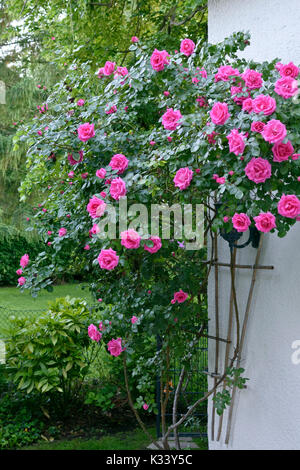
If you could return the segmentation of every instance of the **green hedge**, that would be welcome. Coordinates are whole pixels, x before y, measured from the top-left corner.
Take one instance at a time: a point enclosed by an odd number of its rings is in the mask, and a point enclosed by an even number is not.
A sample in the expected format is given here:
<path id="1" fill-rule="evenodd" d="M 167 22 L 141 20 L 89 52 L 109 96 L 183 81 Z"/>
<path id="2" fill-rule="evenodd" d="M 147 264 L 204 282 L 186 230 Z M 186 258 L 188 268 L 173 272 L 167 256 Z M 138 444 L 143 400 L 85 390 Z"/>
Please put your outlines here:
<path id="1" fill-rule="evenodd" d="M 16 274 L 16 270 L 20 267 L 20 259 L 23 254 L 28 253 L 32 259 L 42 248 L 42 244 L 35 240 L 29 240 L 19 232 L 16 228 L 1 224 L 0 225 L 0 285 L 16 285 L 19 276 Z"/>

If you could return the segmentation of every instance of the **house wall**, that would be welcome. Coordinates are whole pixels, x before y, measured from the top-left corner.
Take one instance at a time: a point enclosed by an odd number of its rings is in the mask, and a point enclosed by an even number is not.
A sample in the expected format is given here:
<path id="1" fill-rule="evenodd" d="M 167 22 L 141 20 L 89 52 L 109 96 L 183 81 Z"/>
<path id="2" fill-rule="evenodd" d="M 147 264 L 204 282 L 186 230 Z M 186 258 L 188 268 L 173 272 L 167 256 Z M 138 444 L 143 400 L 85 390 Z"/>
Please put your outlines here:
<path id="1" fill-rule="evenodd" d="M 275 450 L 300 449 L 300 250 L 300 221 L 292 229 L 284 239 L 279 239 L 276 234 L 265 234 L 260 264 L 272 265 L 276 268 L 272 271 L 262 270 L 258 271 L 241 366 L 245 369 L 245 376 L 249 378 L 246 389 L 238 392 L 234 410 L 229 445 L 224 442 L 228 414 L 224 412 L 223 429 L 220 441 L 212 440 L 211 431 L 212 401 L 208 402 L 209 424 L 208 432 L 210 449 L 271 449 Z M 245 57 L 260 61 L 273 59 L 277 57 L 284 63 L 291 61 L 300 64 L 300 0 L 285 2 L 278 0 L 208 0 L 208 29 L 210 42 L 221 41 L 233 32 L 242 30 L 251 32 L 251 45 L 241 54 Z M 219 267 L 220 296 L 220 336 L 226 338 L 230 288 L 230 269 Z M 237 270 L 237 288 L 241 318 L 243 318 L 252 272 L 248 270 Z M 214 271 L 209 279 L 209 334 L 215 335 L 214 310 Z M 237 264 L 254 264 L 256 249 L 249 247 L 237 251 Z M 227 243 L 220 239 L 219 248 L 219 261 L 229 263 L 229 249 Z M 215 342 L 209 340 L 209 371 L 214 371 Z M 224 355 L 224 347 L 221 342 L 221 356 Z M 218 429 L 218 416 L 214 428 Z M 211 378 L 208 386 L 212 385 Z"/>

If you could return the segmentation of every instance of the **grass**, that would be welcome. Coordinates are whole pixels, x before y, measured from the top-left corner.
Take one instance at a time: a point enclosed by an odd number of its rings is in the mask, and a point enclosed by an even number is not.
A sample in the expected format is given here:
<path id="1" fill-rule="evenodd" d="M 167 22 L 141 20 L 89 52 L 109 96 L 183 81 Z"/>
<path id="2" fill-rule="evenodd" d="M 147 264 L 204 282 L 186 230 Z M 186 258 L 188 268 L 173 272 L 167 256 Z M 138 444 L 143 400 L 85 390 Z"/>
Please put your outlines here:
<path id="1" fill-rule="evenodd" d="M 131 432 L 122 432 L 112 435 L 103 437 L 99 439 L 82 439 L 62 440 L 50 442 L 43 442 L 27 447 L 21 449 L 24 450 L 141 450 L 146 449 L 149 444 L 149 440 L 142 430 L 138 429 Z M 207 443 L 205 439 L 195 438 L 194 441 L 199 446 L 199 450 L 207 450 Z M 147 429 L 154 438 L 155 436 L 155 428 L 154 427 Z"/>
<path id="2" fill-rule="evenodd" d="M 0 287 L 0 307 L 6 307 L 13 310 L 41 310 L 47 308 L 49 301 L 52 301 L 59 297 L 63 297 L 68 295 L 72 297 L 78 297 L 83 298 L 91 302 L 92 300 L 88 290 L 89 289 L 81 290 L 82 284 L 66 284 L 55 286 L 53 292 L 49 292 L 45 290 L 41 291 L 36 298 L 33 298 L 28 291 L 22 293 L 17 287 Z"/>
<path id="3" fill-rule="evenodd" d="M 55 301 L 56 298 L 68 296 L 82 298 L 86 300 L 90 303 L 94 303 L 94 302 L 87 288 L 83 290 L 82 288 L 83 284 L 66 284 L 55 286 L 53 291 L 49 292 L 45 290 L 41 291 L 36 298 L 33 298 L 28 291 L 21 292 L 17 287 L 0 287 L 0 333 L 8 327 L 9 321 L 9 317 L 16 314 L 18 312 L 26 314 L 32 312 L 32 316 L 34 317 L 34 313 L 38 314 L 42 311 L 47 309 L 49 305 L 49 302 Z"/>

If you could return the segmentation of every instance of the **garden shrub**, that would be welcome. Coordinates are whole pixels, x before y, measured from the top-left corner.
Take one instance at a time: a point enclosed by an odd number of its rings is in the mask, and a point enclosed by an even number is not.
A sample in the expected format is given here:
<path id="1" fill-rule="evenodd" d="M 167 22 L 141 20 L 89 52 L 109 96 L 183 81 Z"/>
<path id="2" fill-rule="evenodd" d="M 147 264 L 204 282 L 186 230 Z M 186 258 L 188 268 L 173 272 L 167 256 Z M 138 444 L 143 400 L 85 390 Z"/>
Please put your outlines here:
<path id="1" fill-rule="evenodd" d="M 19 389 L 29 394 L 33 391 L 42 393 L 55 394 L 54 403 L 58 402 L 57 406 L 65 407 L 70 401 L 78 399 L 83 382 L 95 353 L 95 348 L 91 346 L 86 334 L 87 322 L 90 315 L 90 311 L 85 301 L 67 297 L 58 299 L 50 305 L 49 309 L 34 321 L 25 318 L 19 319 L 14 319 L 8 340 L 6 344 L 7 352 L 7 371 L 9 379 L 16 383 Z"/>

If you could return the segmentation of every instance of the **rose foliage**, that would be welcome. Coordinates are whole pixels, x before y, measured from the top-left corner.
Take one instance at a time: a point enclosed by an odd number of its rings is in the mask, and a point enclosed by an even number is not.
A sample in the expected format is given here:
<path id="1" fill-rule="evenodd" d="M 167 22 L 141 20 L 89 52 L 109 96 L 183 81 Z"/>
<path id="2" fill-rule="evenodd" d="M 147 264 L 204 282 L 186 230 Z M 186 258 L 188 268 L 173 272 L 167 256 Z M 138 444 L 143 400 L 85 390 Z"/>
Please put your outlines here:
<path id="1" fill-rule="evenodd" d="M 162 375 L 163 383 L 168 383 L 167 365 L 171 354 L 179 356 L 188 369 L 195 344 L 196 334 L 207 319 L 205 296 L 207 271 L 205 248 L 193 251 L 186 250 L 184 236 L 179 243 L 172 232 L 169 239 L 151 237 L 151 230 L 140 230 L 132 225 L 119 236 L 108 239 L 100 239 L 96 223 L 106 216 L 108 205 L 113 205 L 118 215 L 119 201 L 127 197 L 127 206 L 140 202 L 150 210 L 151 204 L 209 204 L 213 192 L 221 203 L 217 212 L 206 212 L 207 232 L 219 229 L 245 231 L 252 225 L 262 232 L 273 232 L 272 236 L 284 237 L 299 218 L 300 133 L 300 109 L 297 97 L 298 66 L 291 64 L 250 62 L 237 56 L 250 42 L 247 34 L 237 33 L 218 45 L 200 44 L 186 39 L 179 52 L 152 50 L 138 42 L 129 47 L 136 55 L 136 63 L 128 69 L 112 62 L 99 64 L 100 70 L 91 70 L 89 64 L 71 66 L 64 81 L 57 84 L 47 101 L 48 109 L 18 133 L 18 138 L 28 146 L 27 176 L 21 187 L 22 199 L 38 188 L 44 195 L 40 210 L 35 214 L 35 224 L 45 243 L 45 251 L 30 261 L 22 274 L 26 280 L 24 287 L 36 291 L 51 284 L 54 274 L 65 269 L 61 249 L 83 263 L 96 299 L 102 299 L 89 331 L 91 341 L 105 342 L 108 350 L 119 362 L 125 355 L 130 363 L 130 355 L 142 344 L 142 338 L 160 336 L 163 341 L 162 354 L 156 354 L 155 347 L 144 353 L 141 349 L 135 372 L 140 378 L 140 396 L 137 403 L 150 404 L 150 411 L 154 409 L 154 386 L 150 387 L 148 379 L 153 381 L 153 371 L 158 370 Z M 132 222 L 138 214 L 132 213 L 128 218 Z"/>

